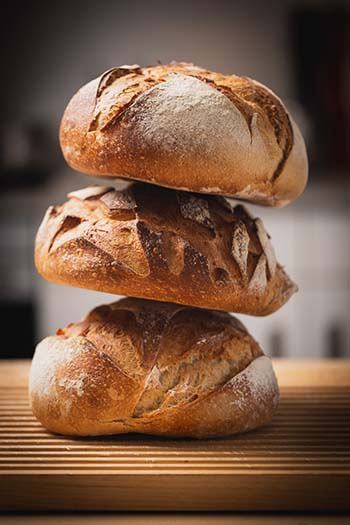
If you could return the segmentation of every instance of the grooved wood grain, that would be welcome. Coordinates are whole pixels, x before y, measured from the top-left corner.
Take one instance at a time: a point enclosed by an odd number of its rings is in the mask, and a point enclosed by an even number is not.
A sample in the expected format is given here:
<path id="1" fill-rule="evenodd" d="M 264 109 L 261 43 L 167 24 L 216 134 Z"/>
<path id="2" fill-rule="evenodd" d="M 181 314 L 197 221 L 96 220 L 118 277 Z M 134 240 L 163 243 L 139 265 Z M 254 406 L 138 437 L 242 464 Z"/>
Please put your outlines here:
<path id="1" fill-rule="evenodd" d="M 350 372 L 348 362 L 294 362 L 277 361 L 275 365 L 281 388 L 281 403 L 273 422 L 265 428 L 227 439 L 201 441 L 185 440 L 171 440 L 134 435 L 103 438 L 75 439 L 49 434 L 32 416 L 28 402 L 26 380 L 29 362 L 6 362 L 0 366 L 0 509 L 67 510 L 271 510 L 344 510 L 349 507 L 348 489 L 350 478 L 350 444 L 349 440 Z"/>

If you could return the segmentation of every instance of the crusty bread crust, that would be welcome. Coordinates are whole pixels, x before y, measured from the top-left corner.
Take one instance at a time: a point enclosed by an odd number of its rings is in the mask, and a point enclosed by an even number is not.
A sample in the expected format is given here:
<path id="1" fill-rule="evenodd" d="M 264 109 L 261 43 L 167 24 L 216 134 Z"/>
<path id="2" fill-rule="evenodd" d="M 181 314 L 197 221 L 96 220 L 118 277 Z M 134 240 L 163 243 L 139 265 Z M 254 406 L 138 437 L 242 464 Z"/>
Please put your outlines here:
<path id="1" fill-rule="evenodd" d="M 230 196 L 270 206 L 283 206 L 299 196 L 306 185 L 308 168 L 304 141 L 297 126 L 279 98 L 263 85 L 248 78 L 215 73 L 184 62 L 152 67 L 124 66 L 113 68 L 80 89 L 73 97 L 65 110 L 60 129 L 60 141 L 65 158 L 72 168 L 87 174 L 135 179 L 177 189 Z"/>
<path id="2" fill-rule="evenodd" d="M 61 206 L 49 208 L 38 232 L 35 250 L 35 260 L 38 271 L 44 277 L 53 282 L 117 294 L 255 315 L 266 315 L 280 308 L 297 289 L 276 260 L 273 247 L 260 219 L 254 219 L 241 204 L 232 209 L 224 198 L 175 191 L 135 182 L 122 192 L 109 187 L 91 187 L 71 193 L 69 201 Z"/>
<path id="3" fill-rule="evenodd" d="M 159 435 L 202 438 L 224 436 L 249 430 L 269 422 L 278 403 L 278 385 L 269 359 L 264 356 L 259 346 L 239 321 L 227 313 L 189 308 L 167 303 L 130 299 L 125 299 L 110 305 L 96 308 L 82 322 L 71 325 L 42 341 L 36 349 L 30 373 L 30 397 L 34 414 L 45 427 L 54 432 L 73 435 L 96 435 L 135 432 Z"/>

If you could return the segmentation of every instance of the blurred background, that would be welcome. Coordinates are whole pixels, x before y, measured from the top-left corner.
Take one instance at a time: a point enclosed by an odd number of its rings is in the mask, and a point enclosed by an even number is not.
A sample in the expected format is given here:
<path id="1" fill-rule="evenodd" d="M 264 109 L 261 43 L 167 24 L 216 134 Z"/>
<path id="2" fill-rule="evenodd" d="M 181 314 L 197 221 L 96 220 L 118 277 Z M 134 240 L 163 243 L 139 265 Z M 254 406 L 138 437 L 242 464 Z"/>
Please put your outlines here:
<path id="1" fill-rule="evenodd" d="M 188 61 L 221 72 L 250 76 L 268 85 L 283 99 L 301 128 L 307 142 L 310 164 L 310 180 L 306 191 L 298 201 L 281 210 L 251 207 L 263 220 L 272 237 L 278 258 L 301 289 L 282 310 L 267 318 L 241 317 L 269 355 L 288 357 L 340 357 L 350 355 L 350 208 L 349 204 L 350 186 L 350 71 L 349 2 L 319 1 L 182 1 L 103 1 L 17 2 L 1 1 L 0 34 L 2 55 L 0 142 L 0 323 L 2 334 L 0 357 L 31 357 L 36 342 L 69 322 L 79 320 L 92 306 L 113 300 L 114 296 L 50 284 L 36 275 L 33 263 L 33 244 L 36 231 L 47 206 L 63 202 L 68 191 L 101 181 L 75 173 L 66 166 L 60 153 L 57 135 L 61 115 L 70 97 L 84 83 L 114 65 L 138 63 L 142 66 L 171 60 Z"/>

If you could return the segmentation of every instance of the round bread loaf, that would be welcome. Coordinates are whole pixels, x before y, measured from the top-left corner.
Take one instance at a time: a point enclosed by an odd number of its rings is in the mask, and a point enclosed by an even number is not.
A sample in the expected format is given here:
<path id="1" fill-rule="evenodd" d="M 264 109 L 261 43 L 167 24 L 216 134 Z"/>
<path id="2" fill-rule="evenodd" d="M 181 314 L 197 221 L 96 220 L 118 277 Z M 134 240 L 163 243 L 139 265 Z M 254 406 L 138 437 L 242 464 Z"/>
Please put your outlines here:
<path id="1" fill-rule="evenodd" d="M 38 271 L 44 277 L 53 282 L 117 294 L 256 315 L 266 315 L 280 308 L 297 289 L 277 262 L 270 240 L 260 219 L 254 219 L 240 204 L 233 209 L 222 197 L 208 196 L 175 191 L 141 183 L 135 183 L 123 191 L 117 191 L 112 188 L 96 186 L 70 193 L 68 202 L 61 206 L 50 207 L 38 231 L 35 250 L 35 260 Z"/>
<path id="2" fill-rule="evenodd" d="M 259 346 L 239 321 L 227 313 L 197 309 L 170 304 L 134 299 L 124 299 L 110 305 L 96 308 L 82 322 L 69 325 L 54 336 L 44 339 L 36 348 L 30 374 L 30 397 L 34 414 L 47 429 L 58 433 L 74 435 L 96 435 L 134 432 L 159 435 L 204 438 L 228 435 L 249 430 L 269 422 L 278 403 L 278 385 L 269 359 L 264 356 Z"/>
<path id="3" fill-rule="evenodd" d="M 304 189 L 307 179 L 307 157 L 303 139 L 298 128 L 279 98 L 263 85 L 249 78 L 215 73 L 184 62 L 151 67 L 127 66 L 112 68 L 80 89 L 71 100 L 66 109 L 61 123 L 60 138 L 63 154 L 71 167 L 87 174 L 135 179 L 177 189 L 230 196 L 270 206 L 282 206 L 298 197 Z"/>

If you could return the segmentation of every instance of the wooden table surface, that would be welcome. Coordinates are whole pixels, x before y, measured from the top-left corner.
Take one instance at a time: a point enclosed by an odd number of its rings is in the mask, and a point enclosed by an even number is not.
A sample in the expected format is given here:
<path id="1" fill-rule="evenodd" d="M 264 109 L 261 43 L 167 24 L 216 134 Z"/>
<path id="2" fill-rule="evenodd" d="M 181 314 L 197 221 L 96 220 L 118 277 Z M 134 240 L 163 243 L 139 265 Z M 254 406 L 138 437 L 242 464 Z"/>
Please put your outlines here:
<path id="1" fill-rule="evenodd" d="M 200 441 L 186 440 L 171 440 L 134 435 L 103 438 L 75 439 L 49 434 L 31 415 L 27 394 L 28 361 L 6 361 L 0 364 L 0 508 L 15 511 L 140 511 L 227 512 L 215 516 L 215 523 L 315 523 L 315 511 L 323 513 L 317 517 L 317 523 L 349 523 L 347 516 L 327 517 L 327 513 L 344 512 L 350 510 L 350 445 L 349 440 L 350 360 L 275 360 L 274 365 L 281 389 L 281 403 L 273 422 L 263 429 L 226 439 Z M 210 514 L 142 516 L 122 514 L 122 523 L 147 523 L 146 518 L 161 523 L 210 523 Z M 67 517 L 65 522 L 94 523 L 94 515 Z M 119 515 L 104 515 L 98 514 L 98 523 L 121 523 Z M 0 517 L 0 523 L 20 523 L 21 517 L 14 514 Z M 263 514 L 279 511 L 290 514 Z M 45 523 L 50 523 L 48 516 L 42 516 Z M 232 511 L 246 513 L 236 515 Z"/>

